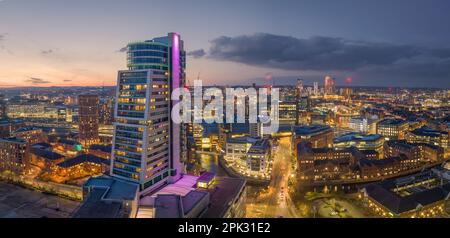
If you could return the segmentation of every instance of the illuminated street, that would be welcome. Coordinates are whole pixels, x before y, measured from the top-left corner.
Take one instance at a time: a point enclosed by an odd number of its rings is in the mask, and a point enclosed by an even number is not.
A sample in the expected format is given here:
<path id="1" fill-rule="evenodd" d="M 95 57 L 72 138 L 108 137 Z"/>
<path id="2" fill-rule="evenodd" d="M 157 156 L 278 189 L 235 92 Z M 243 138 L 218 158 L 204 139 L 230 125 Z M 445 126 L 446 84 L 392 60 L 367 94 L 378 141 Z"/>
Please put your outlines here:
<path id="1" fill-rule="evenodd" d="M 279 217 L 290 218 L 299 217 L 295 207 L 290 198 L 288 192 L 288 184 L 289 176 L 291 173 L 291 147 L 289 138 L 284 138 L 280 140 L 279 146 L 275 149 L 274 153 L 273 172 L 272 179 L 268 188 L 269 189 L 261 189 L 260 192 L 256 198 L 249 195 L 247 202 L 247 217 L 257 217 L 274 218 Z"/>

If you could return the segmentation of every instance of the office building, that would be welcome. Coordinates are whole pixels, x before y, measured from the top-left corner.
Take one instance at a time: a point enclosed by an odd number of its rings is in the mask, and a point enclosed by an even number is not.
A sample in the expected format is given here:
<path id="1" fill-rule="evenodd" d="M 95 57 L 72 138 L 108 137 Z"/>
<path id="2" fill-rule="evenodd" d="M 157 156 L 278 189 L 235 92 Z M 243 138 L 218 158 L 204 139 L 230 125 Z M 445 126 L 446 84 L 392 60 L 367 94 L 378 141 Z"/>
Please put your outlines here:
<path id="1" fill-rule="evenodd" d="M 79 107 L 79 139 L 83 146 L 87 147 L 90 145 L 95 144 L 99 142 L 99 99 L 97 95 L 85 94 L 87 95 L 81 95 L 78 97 Z"/>
<path id="2" fill-rule="evenodd" d="M 330 76 L 326 76 L 325 78 L 324 85 L 325 94 L 333 94 L 335 90 L 335 79 Z"/>
<path id="3" fill-rule="evenodd" d="M 383 217 L 392 218 L 426 218 L 441 217 L 450 206 L 450 184 L 448 180 L 449 172 L 444 172 L 441 168 L 426 171 L 417 174 L 396 179 L 389 180 L 374 184 L 367 185 L 360 190 L 360 196 L 362 200 L 374 213 Z"/>
<path id="4" fill-rule="evenodd" d="M 310 126 L 295 126 L 292 128 L 293 132 L 293 136 L 292 141 L 293 139 L 292 147 L 293 145 L 294 154 L 296 154 L 297 146 L 299 144 L 302 142 L 310 142 L 313 148 L 332 147 L 334 138 L 334 133 L 331 127 L 323 125 L 312 125 Z"/>
<path id="5" fill-rule="evenodd" d="M 0 171 L 8 171 L 12 172 L 16 174 L 22 174 L 24 173 L 29 162 L 29 153 L 27 141 L 12 137 L 10 138 L 4 138 L 0 139 Z"/>
<path id="6" fill-rule="evenodd" d="M 0 120 L 0 138 L 11 137 L 13 132 L 23 127 L 25 127 L 25 123 L 23 120 L 17 119 L 2 119 L 4 120 Z"/>
<path id="7" fill-rule="evenodd" d="M 449 132 L 447 131 L 442 131 L 434 130 L 428 127 L 424 126 L 424 127 L 419 128 L 412 131 L 408 131 L 406 134 L 405 138 L 408 142 L 419 143 L 425 143 L 437 146 L 439 146 L 447 150 L 450 148 Z"/>
<path id="8" fill-rule="evenodd" d="M 348 127 L 352 130 L 356 132 L 359 132 L 369 134 L 374 134 L 376 133 L 376 129 L 377 121 L 369 118 L 355 117 L 351 118 L 350 118 L 348 125 L 350 125 Z"/>
<path id="9" fill-rule="evenodd" d="M 149 192 L 159 187 L 177 180 L 183 171 L 182 163 L 186 158 L 187 153 L 186 144 L 185 129 L 182 125 L 172 122 L 171 116 L 172 106 L 178 101 L 170 99 L 172 91 L 183 86 L 185 81 L 185 53 L 182 40 L 178 34 L 169 32 L 168 36 L 155 38 L 150 40 L 128 44 L 127 50 L 128 70 L 119 71 L 118 76 L 113 145 L 111 175 L 115 177 L 138 183 L 142 192 Z"/>
<path id="10" fill-rule="evenodd" d="M 384 138 L 377 134 L 373 134 L 367 135 L 356 133 L 349 133 L 334 139 L 334 148 L 339 149 L 345 149 L 354 146 L 360 150 L 373 150 L 379 153 L 379 158 L 383 158 L 383 152 Z"/>
<path id="11" fill-rule="evenodd" d="M 388 118 L 378 122 L 377 127 L 377 134 L 381 135 L 387 139 L 392 139 L 396 140 L 400 139 L 404 139 L 404 138 L 409 126 L 407 121 L 400 119 L 392 119 Z"/>
<path id="12" fill-rule="evenodd" d="M 23 127 L 13 132 L 12 135 L 14 137 L 25 140 L 30 145 L 46 142 L 47 141 L 47 137 L 43 131 L 42 129 L 34 127 Z"/>

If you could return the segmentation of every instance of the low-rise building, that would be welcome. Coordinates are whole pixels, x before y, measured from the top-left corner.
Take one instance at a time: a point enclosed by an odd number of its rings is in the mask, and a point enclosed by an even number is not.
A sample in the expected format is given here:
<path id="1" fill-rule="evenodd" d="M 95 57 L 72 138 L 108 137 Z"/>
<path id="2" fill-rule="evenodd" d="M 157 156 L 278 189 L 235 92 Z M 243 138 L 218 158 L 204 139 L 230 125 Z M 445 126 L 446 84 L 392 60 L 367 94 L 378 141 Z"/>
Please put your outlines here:
<path id="1" fill-rule="evenodd" d="M 65 160 L 65 156 L 58 153 L 52 152 L 51 147 L 49 148 L 43 148 L 43 146 L 32 146 L 30 150 L 31 157 L 31 161 L 30 163 L 44 170 L 44 171 L 51 172 L 51 168 L 56 165 L 64 161 Z"/>
<path id="2" fill-rule="evenodd" d="M 361 198 L 373 212 L 380 216 L 393 218 L 397 217 L 406 218 L 426 218 L 437 217 L 444 213 L 445 210 L 449 208 L 450 188 L 450 182 L 442 176 L 441 173 L 434 170 L 430 170 L 410 176 L 389 180 L 374 184 L 371 184 L 361 189 Z"/>
<path id="3" fill-rule="evenodd" d="M 90 178 L 83 186 L 83 202 L 80 207 L 73 212 L 72 217 L 75 218 L 135 218 L 137 214 L 139 199 L 139 188 L 138 184 L 133 183 L 108 177 L 97 177 L 95 178 Z"/>
<path id="4" fill-rule="evenodd" d="M 389 118 L 387 119 L 381 120 L 377 125 L 377 134 L 381 135 L 387 139 L 392 139 L 396 140 L 405 138 L 405 135 L 409 127 L 409 125 L 406 120 Z"/>
<path id="5" fill-rule="evenodd" d="M 46 142 L 47 138 L 45 134 L 42 129 L 34 127 L 23 127 L 13 132 L 12 133 L 13 136 L 24 140 L 30 145 Z"/>
<path id="6" fill-rule="evenodd" d="M 442 131 L 434 130 L 428 127 L 425 126 L 408 132 L 407 131 L 405 139 L 409 142 L 416 143 L 425 143 L 433 145 L 442 147 L 446 150 L 450 149 L 450 145 L 449 134 L 450 132 L 446 131 Z"/>
<path id="7" fill-rule="evenodd" d="M 55 144 L 55 148 L 61 151 L 63 151 L 69 154 L 75 155 L 76 154 L 82 151 L 82 145 L 78 141 L 65 139 L 59 139 Z"/>
<path id="8" fill-rule="evenodd" d="M 392 177 L 398 174 L 420 168 L 423 164 L 418 158 L 410 158 L 404 155 L 390 157 L 379 160 L 377 151 L 370 150 L 362 151 L 355 147 L 352 147 L 338 150 L 333 148 L 312 148 L 311 143 L 303 142 L 298 145 L 297 157 L 299 180 L 317 181 L 338 180 L 377 180 Z"/>
<path id="9" fill-rule="evenodd" d="M 323 125 L 312 125 L 310 126 L 296 126 L 292 127 L 292 135 L 293 133 L 292 143 L 294 155 L 297 154 L 297 145 L 303 142 L 309 142 L 313 148 L 332 147 L 334 138 L 334 133 L 331 127 Z"/>
<path id="10" fill-rule="evenodd" d="M 27 166 L 29 162 L 29 149 L 27 142 L 24 140 L 12 137 L 14 138 L 4 138 L 0 139 L 0 170 L 3 171 L 7 170 L 16 174 L 23 174 L 26 170 Z"/>
<path id="11" fill-rule="evenodd" d="M 112 146 L 110 145 L 104 145 L 94 144 L 96 145 L 91 145 L 89 148 L 89 154 L 91 154 L 105 159 L 109 159 L 111 158 Z"/>
<path id="12" fill-rule="evenodd" d="M 256 137 L 252 137 L 244 136 L 246 137 L 229 138 L 227 139 L 226 148 L 224 159 L 226 162 L 232 169 L 241 174 L 248 177 L 253 177 L 257 179 L 270 179 L 271 163 L 272 158 L 271 153 L 271 148 L 269 140 Z"/>
<path id="13" fill-rule="evenodd" d="M 51 169 L 53 174 L 65 179 L 66 180 L 76 179 L 83 178 L 90 176 L 100 175 L 106 173 L 110 168 L 110 160 L 106 159 L 90 154 L 83 154 L 72 158 L 66 159 L 66 160 L 55 165 Z"/>
<path id="14" fill-rule="evenodd" d="M 334 140 L 334 148 L 341 149 L 350 148 L 348 147 L 354 146 L 360 150 L 373 150 L 379 153 L 379 158 L 383 158 L 383 151 L 384 139 L 381 135 L 375 134 L 366 135 L 358 133 L 349 133 L 339 137 Z"/>
<path id="15" fill-rule="evenodd" d="M 245 179 L 225 177 L 217 177 L 210 173 L 206 173 L 198 177 L 189 175 L 185 175 L 178 181 L 173 184 L 168 185 L 156 192 L 142 197 L 139 204 L 138 218 L 245 218 L 245 212 L 246 184 Z M 166 206 L 159 206 L 162 204 L 166 204 Z"/>
<path id="16" fill-rule="evenodd" d="M 83 187 L 83 192 L 84 200 L 81 206 L 73 213 L 72 217 L 79 218 L 245 218 L 246 179 L 225 177 L 216 177 L 214 174 L 206 173 L 199 177 L 188 175 L 184 175 L 177 181 L 171 184 L 167 184 L 148 194 L 139 194 L 139 188 L 137 184 L 109 177 L 99 177 L 89 179 Z"/>
<path id="17" fill-rule="evenodd" d="M 3 119 L 1 120 L 0 121 L 0 138 L 2 138 L 11 137 L 13 132 L 23 127 L 25 127 L 25 123 L 23 120 L 17 119 Z"/>
<path id="18" fill-rule="evenodd" d="M 269 174 L 270 169 L 271 157 L 271 147 L 268 139 L 261 139 L 252 144 L 252 145 L 248 151 L 246 156 L 247 162 L 247 168 L 248 166 L 250 176 L 262 177 L 266 177 L 266 178 L 270 177 L 270 172 Z"/>
<path id="19" fill-rule="evenodd" d="M 404 140 L 392 140 L 385 143 L 384 149 L 386 157 L 393 157 L 403 155 L 411 159 L 416 160 L 419 162 L 429 162 L 434 163 L 439 162 L 444 160 L 444 151 L 441 147 L 429 144 L 423 143 L 411 143 Z"/>
<path id="20" fill-rule="evenodd" d="M 370 118 L 358 117 L 351 117 L 349 121 L 348 127 L 353 130 L 357 132 L 368 134 L 376 134 L 376 130 L 377 120 L 374 120 Z"/>

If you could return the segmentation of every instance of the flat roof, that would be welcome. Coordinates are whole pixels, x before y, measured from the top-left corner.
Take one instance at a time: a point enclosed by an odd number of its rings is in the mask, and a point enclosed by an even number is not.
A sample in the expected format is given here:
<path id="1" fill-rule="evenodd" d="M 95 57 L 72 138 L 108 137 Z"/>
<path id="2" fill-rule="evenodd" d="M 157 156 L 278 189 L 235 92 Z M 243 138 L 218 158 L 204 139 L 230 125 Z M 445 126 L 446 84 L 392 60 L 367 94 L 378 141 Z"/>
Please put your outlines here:
<path id="1" fill-rule="evenodd" d="M 210 194 L 210 205 L 206 212 L 203 214 L 202 218 L 218 218 L 223 217 L 231 205 L 231 204 L 243 189 L 246 183 L 246 180 L 242 178 L 220 177 L 216 177 L 215 182 L 210 189 L 199 189 L 202 191 L 208 191 Z"/>
<path id="2" fill-rule="evenodd" d="M 412 131 L 410 132 L 413 134 L 420 136 L 437 137 L 439 137 L 448 133 L 446 132 L 434 130 L 428 127 L 424 126 L 424 127 L 419 128 Z"/>
<path id="3" fill-rule="evenodd" d="M 139 185 L 134 183 L 121 180 L 115 178 L 107 177 L 98 177 L 94 178 L 90 178 L 84 185 L 84 187 L 104 187 L 109 188 L 108 192 L 104 197 L 105 199 L 118 200 L 134 200 L 137 194 L 138 189 Z"/>
<path id="4" fill-rule="evenodd" d="M 66 168 L 72 167 L 77 165 L 80 164 L 87 162 L 93 163 L 101 165 L 101 164 L 108 165 L 110 164 L 110 160 L 104 159 L 91 154 L 83 154 L 76 157 L 72 158 L 71 158 L 58 164 L 59 167 Z"/>
<path id="5" fill-rule="evenodd" d="M 75 218 L 119 218 L 122 207 L 122 203 L 117 201 L 109 201 L 107 202 L 102 199 L 105 194 L 109 188 L 97 187 L 92 189 L 89 195 L 80 207 L 73 216 Z"/>
<path id="6" fill-rule="evenodd" d="M 58 160 L 62 158 L 64 158 L 64 156 L 62 155 L 48 150 L 42 149 L 35 147 L 31 147 L 31 153 L 43 158 L 50 160 Z"/>
<path id="7" fill-rule="evenodd" d="M 0 141 L 6 142 L 21 143 L 26 143 L 26 141 L 25 140 L 14 137 L 10 137 L 8 138 L 0 138 Z"/>
<path id="8" fill-rule="evenodd" d="M 308 126 L 304 125 L 302 126 L 294 126 L 293 129 L 295 135 L 308 135 L 326 131 L 331 130 L 331 127 L 323 125 L 312 125 Z"/>
<path id="9" fill-rule="evenodd" d="M 208 183 L 212 181 L 215 177 L 216 175 L 215 173 L 205 172 L 197 179 L 197 182 L 204 182 Z"/>
<path id="10" fill-rule="evenodd" d="M 147 206 L 153 206 L 154 204 L 155 199 L 158 195 L 167 194 L 174 194 L 176 195 L 185 196 L 190 192 L 196 189 L 196 186 L 198 177 L 190 175 L 183 175 L 179 180 L 172 184 L 169 184 L 161 189 L 152 194 L 145 196 L 140 199 L 140 205 Z"/>
<path id="11" fill-rule="evenodd" d="M 353 132 L 352 133 L 348 133 L 341 136 L 335 139 L 334 142 L 337 143 L 353 141 L 364 141 L 368 142 L 372 141 L 376 141 L 382 138 L 382 136 L 378 134 L 371 134 L 367 135 L 359 133 Z"/>
<path id="12" fill-rule="evenodd" d="M 447 199 L 450 193 L 450 185 L 447 180 L 445 184 L 432 187 L 431 188 L 423 187 L 421 189 L 409 190 L 414 192 L 405 196 L 401 196 L 396 192 L 393 191 L 394 188 L 422 181 L 425 179 L 432 178 L 441 179 L 432 171 L 426 171 L 415 175 L 394 179 L 366 186 L 364 188 L 369 197 L 375 200 L 395 214 L 399 214 L 413 210 L 419 206 L 424 206 L 435 203 L 442 200 Z"/>
<path id="13" fill-rule="evenodd" d="M 35 127 L 30 126 L 28 127 L 23 127 L 15 131 L 14 133 L 26 132 L 31 131 L 42 131 L 42 129 Z"/>
<path id="14" fill-rule="evenodd" d="M 107 145 L 93 144 L 95 145 L 91 145 L 89 149 L 95 150 L 99 150 L 106 153 L 111 153 L 112 149 L 112 145 Z"/>
<path id="15" fill-rule="evenodd" d="M 387 118 L 389 119 L 385 119 L 379 122 L 379 125 L 401 125 L 406 123 L 408 122 L 402 119 Z"/>
<path id="16" fill-rule="evenodd" d="M 155 205 L 155 218 L 183 218 L 184 214 L 183 213 L 182 204 L 180 195 L 170 194 L 161 194 L 156 197 L 154 207 Z"/>
<path id="17" fill-rule="evenodd" d="M 241 137 L 229 138 L 227 139 L 227 143 L 240 143 L 245 144 L 249 143 L 250 144 L 254 143 L 260 139 L 256 137 L 247 136 L 243 136 Z"/>
<path id="18" fill-rule="evenodd" d="M 164 187 L 160 190 L 154 193 L 141 198 L 139 205 L 145 207 L 156 207 L 158 211 L 160 204 L 158 200 L 165 201 L 173 204 L 177 201 L 181 201 L 186 214 L 197 205 L 203 198 L 205 196 L 209 194 L 209 206 L 205 213 L 201 216 L 205 218 L 213 218 L 222 217 L 227 211 L 231 204 L 243 189 L 246 183 L 245 179 L 240 178 L 222 177 L 215 177 L 214 183 L 207 189 L 197 188 L 196 185 L 199 177 L 184 174 L 182 178 L 173 184 L 170 184 Z M 176 209 L 172 208 L 164 208 L 168 214 L 161 214 L 161 216 L 165 216 L 179 214 Z M 171 196 L 178 196 L 182 200 L 176 200 Z"/>
<path id="19" fill-rule="evenodd" d="M 61 139 L 57 142 L 64 144 L 71 145 L 80 145 L 80 143 L 78 141 L 65 139 Z"/>
<path id="20" fill-rule="evenodd" d="M 190 212 L 207 196 L 208 196 L 208 192 L 198 191 L 190 191 L 186 196 L 182 196 L 174 194 L 160 194 L 156 196 L 155 203 L 155 218 L 182 218 Z"/>

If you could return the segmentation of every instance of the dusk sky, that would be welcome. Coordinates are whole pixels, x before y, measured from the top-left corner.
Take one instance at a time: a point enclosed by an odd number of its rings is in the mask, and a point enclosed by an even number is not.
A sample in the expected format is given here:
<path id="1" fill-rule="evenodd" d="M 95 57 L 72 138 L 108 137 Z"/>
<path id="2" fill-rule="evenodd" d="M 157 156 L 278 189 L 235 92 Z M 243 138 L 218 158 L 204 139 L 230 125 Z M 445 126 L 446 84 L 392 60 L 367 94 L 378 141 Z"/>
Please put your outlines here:
<path id="1" fill-rule="evenodd" d="M 325 75 L 333 75 L 341 86 L 347 77 L 353 77 L 353 85 L 388 86 L 424 86 L 450 88 L 450 0 L 298 0 L 292 1 L 284 0 L 230 0 L 224 1 L 202 0 L 0 0 L 0 87 L 25 86 L 74 86 L 115 85 L 118 70 L 126 69 L 126 54 L 119 51 L 129 42 L 149 39 L 172 32 L 180 32 L 189 55 L 187 65 L 188 79 L 192 81 L 200 74 L 205 84 L 265 84 L 265 75 L 272 74 L 276 84 L 293 84 L 296 78 L 301 77 L 310 85 L 314 80 L 322 83 Z"/>

